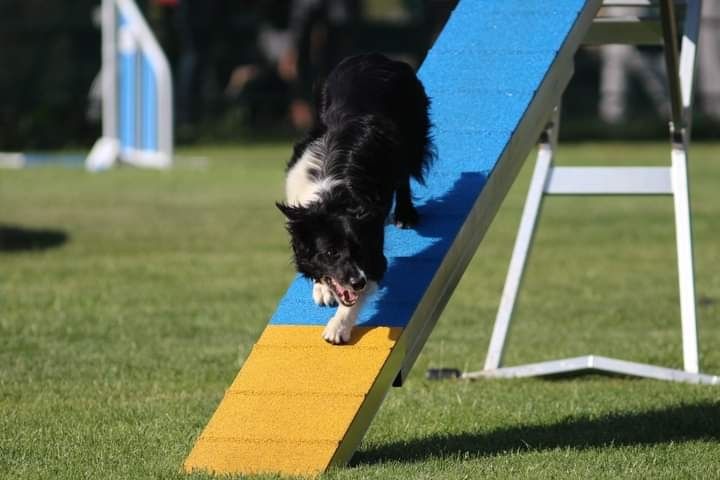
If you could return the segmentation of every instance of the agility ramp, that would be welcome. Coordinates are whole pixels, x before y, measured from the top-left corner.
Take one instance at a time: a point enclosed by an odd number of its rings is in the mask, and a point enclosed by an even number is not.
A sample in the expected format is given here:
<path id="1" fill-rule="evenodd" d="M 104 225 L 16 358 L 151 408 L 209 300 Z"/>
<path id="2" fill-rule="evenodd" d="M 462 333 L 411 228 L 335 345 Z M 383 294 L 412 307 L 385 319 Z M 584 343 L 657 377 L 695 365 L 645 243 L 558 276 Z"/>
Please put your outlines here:
<path id="1" fill-rule="evenodd" d="M 600 0 L 556 0 L 552 2 L 521 0 L 464 0 L 458 5 L 418 73 L 433 101 L 432 114 L 439 157 L 428 175 L 426 186 L 412 186 L 422 221 L 415 230 L 386 229 L 386 254 L 390 266 L 379 290 L 365 307 L 348 346 L 331 346 L 322 341 L 321 331 L 334 310 L 313 305 L 310 282 L 297 277 L 279 303 L 278 308 L 183 465 L 186 471 L 203 470 L 219 473 L 273 473 L 313 475 L 349 461 L 393 381 L 399 385 L 407 375 L 523 163 L 538 138 L 572 75 L 573 56 L 600 6 Z"/>

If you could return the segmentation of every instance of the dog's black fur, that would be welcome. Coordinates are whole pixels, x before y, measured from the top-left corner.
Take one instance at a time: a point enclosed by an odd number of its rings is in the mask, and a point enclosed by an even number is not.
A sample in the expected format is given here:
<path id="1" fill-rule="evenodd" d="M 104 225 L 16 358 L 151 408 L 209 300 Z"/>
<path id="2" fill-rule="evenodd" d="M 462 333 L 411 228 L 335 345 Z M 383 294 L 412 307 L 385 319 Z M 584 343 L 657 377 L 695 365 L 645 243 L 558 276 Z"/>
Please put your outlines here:
<path id="1" fill-rule="evenodd" d="M 308 150 L 321 161 L 307 172 L 315 183 L 329 177 L 335 180 L 330 188 L 319 191 L 316 199 L 304 205 L 277 204 L 286 217 L 297 270 L 306 277 L 327 283 L 331 278 L 355 292 L 364 289 L 365 280 L 380 281 L 388 267 L 383 252 L 385 223 L 395 198 L 394 222 L 403 229 L 418 223 L 418 214 L 411 201 L 410 176 L 421 182 L 433 156 L 428 110 L 430 103 L 422 85 L 409 65 L 389 59 L 379 54 L 365 54 L 344 59 L 329 75 L 318 95 L 316 124 L 306 137 L 297 143 L 288 165 L 288 172 Z M 334 291 L 336 299 L 347 305 Z"/>

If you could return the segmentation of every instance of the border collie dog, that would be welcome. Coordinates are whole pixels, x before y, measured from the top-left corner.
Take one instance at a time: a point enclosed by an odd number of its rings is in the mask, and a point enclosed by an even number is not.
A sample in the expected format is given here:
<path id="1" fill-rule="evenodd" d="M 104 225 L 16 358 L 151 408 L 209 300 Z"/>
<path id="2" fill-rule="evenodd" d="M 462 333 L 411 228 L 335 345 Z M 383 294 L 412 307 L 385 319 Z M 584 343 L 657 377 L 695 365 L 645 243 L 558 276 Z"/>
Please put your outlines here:
<path id="1" fill-rule="evenodd" d="M 418 222 L 418 214 L 412 203 L 410 176 L 420 182 L 434 154 L 430 138 L 429 99 L 410 65 L 389 59 L 379 54 L 367 54 L 347 58 L 335 67 L 318 93 L 315 125 L 305 138 L 296 144 L 288 165 L 286 183 L 286 202 L 276 204 L 286 218 L 297 270 L 313 282 L 313 299 L 318 305 L 339 306 L 323 332 L 323 338 L 332 345 L 348 342 L 364 300 L 375 290 L 387 269 L 387 262 L 383 253 L 384 227 L 394 201 L 393 221 L 400 228 L 410 228 Z"/>

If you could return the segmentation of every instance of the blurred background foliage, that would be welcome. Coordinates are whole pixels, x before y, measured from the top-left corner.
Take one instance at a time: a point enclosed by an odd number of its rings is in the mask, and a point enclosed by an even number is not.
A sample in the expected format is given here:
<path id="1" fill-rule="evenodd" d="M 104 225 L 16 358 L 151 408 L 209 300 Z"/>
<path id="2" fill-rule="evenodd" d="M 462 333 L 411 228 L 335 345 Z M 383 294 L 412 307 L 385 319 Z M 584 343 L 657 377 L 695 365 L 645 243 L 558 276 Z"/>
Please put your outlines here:
<path id="1" fill-rule="evenodd" d="M 359 0 L 344 2 L 354 10 L 352 15 L 339 22 L 320 15 L 305 21 L 312 25 L 303 31 L 310 48 L 297 47 L 298 69 L 296 82 L 285 82 L 281 69 L 257 47 L 264 30 L 284 31 L 292 21 L 288 0 L 246 0 L 242 1 L 200 0 L 215 5 L 211 18 L 195 17 L 188 22 L 199 24 L 207 35 L 205 57 L 190 99 L 176 98 L 177 140 L 180 145 L 195 142 L 246 142 L 258 139 L 289 138 L 308 125 L 295 107 L 296 98 L 310 103 L 312 80 L 323 76 L 342 56 L 363 51 L 381 51 L 418 66 L 456 1 L 452 0 Z M 88 148 L 99 134 L 100 103 L 90 93 L 100 68 L 100 32 L 96 19 L 99 0 L 75 0 L 71 2 L 48 2 L 44 0 L 0 0 L 0 150 Z M 561 135 L 566 139 L 607 138 L 665 138 L 666 122 L 657 115 L 640 84 L 631 79 L 626 121 L 610 125 L 598 119 L 599 57 L 594 50 L 582 49 L 576 56 L 576 74 L 564 97 Z M 144 0 L 138 2 L 168 56 L 173 69 L 177 96 L 189 88 L 178 88 L 183 51 L 187 46 L 188 19 L 183 17 L 178 0 Z M 696 138 L 713 137 L 718 124 L 699 114 L 694 134 Z M 657 55 L 658 50 L 647 49 L 646 54 Z"/>

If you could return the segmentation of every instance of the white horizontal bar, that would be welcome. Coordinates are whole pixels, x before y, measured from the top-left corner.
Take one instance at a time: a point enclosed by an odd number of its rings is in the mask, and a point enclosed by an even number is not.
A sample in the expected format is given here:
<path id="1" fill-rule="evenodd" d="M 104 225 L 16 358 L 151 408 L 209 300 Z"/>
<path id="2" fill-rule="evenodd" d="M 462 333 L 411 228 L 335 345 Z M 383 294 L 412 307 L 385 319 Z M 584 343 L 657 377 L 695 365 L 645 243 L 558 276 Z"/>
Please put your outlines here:
<path id="1" fill-rule="evenodd" d="M 604 0 L 602 6 L 603 7 L 646 7 L 657 6 L 657 2 L 652 0 Z"/>
<path id="2" fill-rule="evenodd" d="M 544 189 L 546 194 L 569 195 L 660 195 L 673 193 L 670 171 L 670 167 L 553 167 Z"/>
<path id="3" fill-rule="evenodd" d="M 658 0 L 604 0 L 602 7 L 613 7 L 617 6 L 624 7 L 647 7 L 658 6 Z M 675 0 L 675 6 L 681 6 L 686 4 L 686 0 Z"/>
<path id="4" fill-rule="evenodd" d="M 595 19 L 583 41 L 587 45 L 620 44 L 647 45 L 659 45 L 663 43 L 662 28 L 658 17 L 637 17 L 630 16 L 626 17 L 599 17 Z"/>
<path id="5" fill-rule="evenodd" d="M 720 385 L 720 376 L 697 373 L 691 373 L 680 370 L 592 355 L 584 356 L 495 369 L 464 373 L 460 378 L 467 379 L 494 378 L 510 378 L 542 376 L 593 370 L 617 374 L 662 380 L 701 384 Z"/>
<path id="6" fill-rule="evenodd" d="M 0 168 L 17 169 L 23 168 L 25 164 L 25 156 L 23 153 L 15 152 L 0 152 Z"/>

